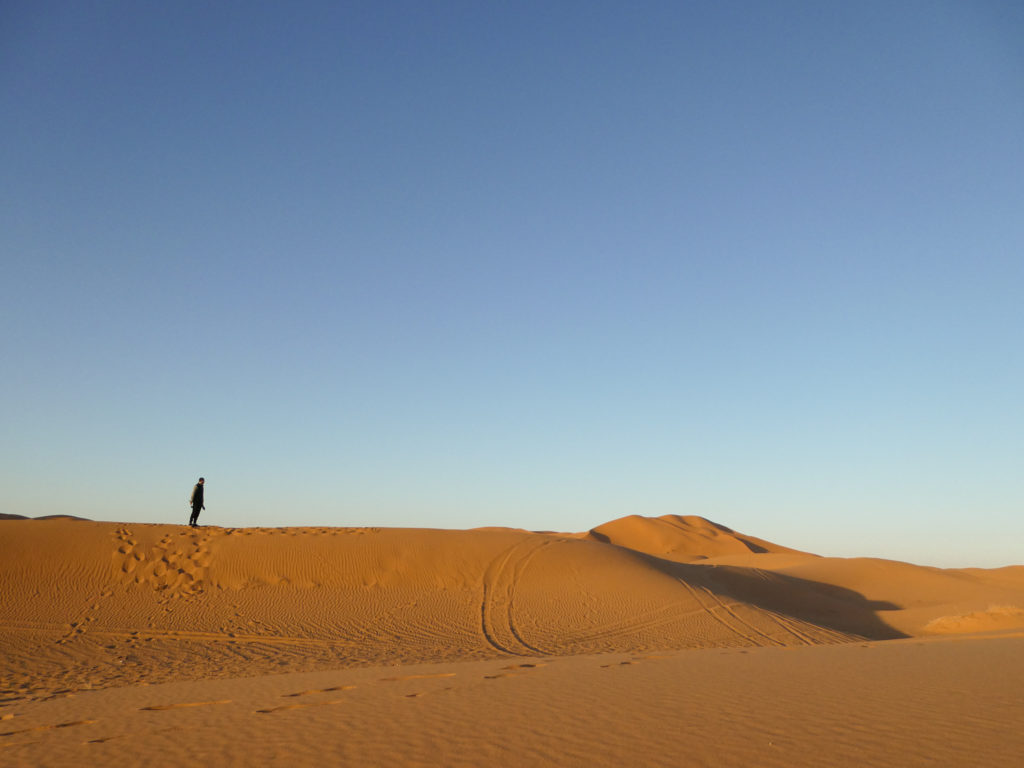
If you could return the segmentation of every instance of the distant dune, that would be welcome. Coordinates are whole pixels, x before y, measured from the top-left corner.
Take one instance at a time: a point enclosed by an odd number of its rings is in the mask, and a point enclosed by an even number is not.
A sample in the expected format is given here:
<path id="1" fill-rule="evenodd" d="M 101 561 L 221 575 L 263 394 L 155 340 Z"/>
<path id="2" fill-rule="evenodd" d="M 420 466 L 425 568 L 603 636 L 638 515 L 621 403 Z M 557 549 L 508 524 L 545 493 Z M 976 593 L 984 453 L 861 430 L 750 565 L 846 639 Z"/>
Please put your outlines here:
<path id="1" fill-rule="evenodd" d="M 631 515 L 594 528 L 589 533 L 589 537 L 595 540 L 674 560 L 685 562 L 732 554 L 769 553 L 787 553 L 806 554 L 737 532 L 701 517 L 670 515 L 654 518 Z"/>
<path id="2" fill-rule="evenodd" d="M 1013 633 L 1024 630 L 1024 568 L 945 570 L 883 560 L 822 558 L 751 537 L 699 517 L 629 517 L 574 535 L 493 528 L 468 531 L 366 528 L 226 528 L 92 522 L 63 517 L 49 520 L 6 519 L 0 526 L 0 640 L 0 697 L 9 704 L 44 700 L 64 692 L 293 673 L 315 673 L 387 665 L 457 664 L 520 659 L 511 671 L 533 669 L 544 659 L 623 654 L 641 656 L 700 649 L 726 651 L 830 646 L 985 632 Z"/>
<path id="3" fill-rule="evenodd" d="M 58 515 L 45 515 L 34 519 L 43 520 L 89 520 L 86 518 L 70 515 L 60 514 Z M 4 513 L 0 513 L 0 520 L 21 520 L 32 519 L 26 516 L 16 514 Z"/>

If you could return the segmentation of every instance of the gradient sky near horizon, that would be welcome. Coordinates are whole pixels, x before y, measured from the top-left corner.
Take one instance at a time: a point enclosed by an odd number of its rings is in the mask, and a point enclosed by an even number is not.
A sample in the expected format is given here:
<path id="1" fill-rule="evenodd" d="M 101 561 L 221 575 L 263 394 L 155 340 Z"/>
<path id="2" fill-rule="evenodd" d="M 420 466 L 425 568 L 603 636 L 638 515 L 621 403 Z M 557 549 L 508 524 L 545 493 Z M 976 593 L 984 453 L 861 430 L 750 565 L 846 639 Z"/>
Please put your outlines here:
<path id="1" fill-rule="evenodd" d="M 492 525 L 579 532 L 623 515 L 695 514 L 779 543 L 828 555 L 887 557 L 943 567 L 1024 564 L 1024 5 L 1017 2 L 887 2 L 150 3 L 5 2 L 0 7 L 0 398 L 0 512 L 28 515 L 71 514 L 102 520 L 185 523 L 192 483 L 207 477 L 206 523 L 220 525 L 361 525 L 460 528 Z"/>

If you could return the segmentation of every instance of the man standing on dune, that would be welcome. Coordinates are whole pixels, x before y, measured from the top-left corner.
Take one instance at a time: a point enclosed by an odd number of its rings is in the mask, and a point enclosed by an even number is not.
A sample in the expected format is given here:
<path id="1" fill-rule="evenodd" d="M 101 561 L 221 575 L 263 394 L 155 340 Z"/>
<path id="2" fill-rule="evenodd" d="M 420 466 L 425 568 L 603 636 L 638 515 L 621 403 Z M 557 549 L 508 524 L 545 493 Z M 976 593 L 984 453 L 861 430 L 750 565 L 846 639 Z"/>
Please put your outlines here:
<path id="1" fill-rule="evenodd" d="M 197 521 L 201 510 L 205 509 L 204 502 L 204 478 L 200 477 L 192 492 L 190 501 L 192 509 L 189 525 L 193 527 L 197 527 Z"/>

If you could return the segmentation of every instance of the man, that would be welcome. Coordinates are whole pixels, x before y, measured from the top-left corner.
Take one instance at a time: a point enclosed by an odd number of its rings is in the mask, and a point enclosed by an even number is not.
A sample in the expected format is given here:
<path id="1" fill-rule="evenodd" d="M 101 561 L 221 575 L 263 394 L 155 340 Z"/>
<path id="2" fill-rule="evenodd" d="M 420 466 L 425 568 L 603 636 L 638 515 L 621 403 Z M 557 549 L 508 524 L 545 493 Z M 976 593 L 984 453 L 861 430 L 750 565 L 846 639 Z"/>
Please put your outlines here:
<path id="1" fill-rule="evenodd" d="M 200 477 L 192 492 L 190 501 L 192 510 L 189 522 L 189 526 L 197 527 L 197 521 L 201 510 L 205 509 L 204 502 L 204 478 Z"/>

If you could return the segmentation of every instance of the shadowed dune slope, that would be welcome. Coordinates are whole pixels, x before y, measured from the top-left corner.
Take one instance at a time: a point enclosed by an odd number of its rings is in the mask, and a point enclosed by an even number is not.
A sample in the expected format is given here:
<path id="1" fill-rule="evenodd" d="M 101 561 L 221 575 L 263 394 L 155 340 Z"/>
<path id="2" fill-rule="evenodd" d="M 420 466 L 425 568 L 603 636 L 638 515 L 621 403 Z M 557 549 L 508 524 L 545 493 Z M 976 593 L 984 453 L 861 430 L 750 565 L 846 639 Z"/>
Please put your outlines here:
<path id="1" fill-rule="evenodd" d="M 993 569 L 944 569 L 874 558 L 844 558 L 804 557 L 782 554 L 765 554 L 752 556 L 721 556 L 704 561 L 707 565 L 740 569 L 741 573 L 759 572 L 768 580 L 796 578 L 820 594 L 856 594 L 875 611 L 878 618 L 897 631 L 912 636 L 954 632 L 961 633 L 1024 629 L 1024 567 Z"/>

